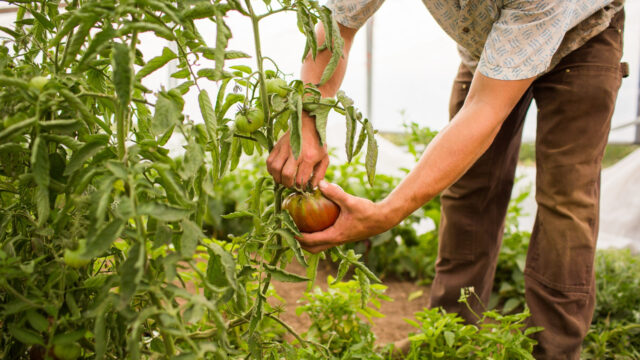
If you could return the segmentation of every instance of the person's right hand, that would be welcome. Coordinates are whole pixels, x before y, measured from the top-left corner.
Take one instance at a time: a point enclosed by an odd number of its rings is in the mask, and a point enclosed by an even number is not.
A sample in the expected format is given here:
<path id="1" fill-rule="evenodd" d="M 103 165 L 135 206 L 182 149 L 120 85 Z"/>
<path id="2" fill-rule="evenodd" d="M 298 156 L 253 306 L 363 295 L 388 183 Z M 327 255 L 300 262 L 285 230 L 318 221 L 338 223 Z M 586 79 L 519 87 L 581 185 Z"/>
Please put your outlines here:
<path id="1" fill-rule="evenodd" d="M 310 183 L 312 187 L 316 187 L 320 181 L 324 178 L 329 162 L 326 144 L 322 147 L 320 144 L 319 136 L 316 130 L 314 118 L 303 111 L 301 132 L 302 134 L 302 148 L 299 156 L 296 160 L 290 147 L 290 135 L 287 131 L 276 144 L 270 154 L 267 160 L 267 169 L 276 182 L 288 187 L 294 187 L 303 188 L 306 184 Z"/>

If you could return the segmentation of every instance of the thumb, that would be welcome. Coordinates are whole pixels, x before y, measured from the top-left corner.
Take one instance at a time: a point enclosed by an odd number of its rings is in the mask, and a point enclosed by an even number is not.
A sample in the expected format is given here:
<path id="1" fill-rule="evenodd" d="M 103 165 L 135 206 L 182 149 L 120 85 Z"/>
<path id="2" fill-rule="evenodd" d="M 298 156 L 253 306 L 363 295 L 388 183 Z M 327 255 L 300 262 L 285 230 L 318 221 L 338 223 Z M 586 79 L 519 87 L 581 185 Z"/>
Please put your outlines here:
<path id="1" fill-rule="evenodd" d="M 321 180 L 318 187 L 323 194 L 329 199 L 333 201 L 341 207 L 345 207 L 350 196 L 350 195 L 343 190 L 340 186 L 336 184 L 330 183 L 324 180 Z"/>

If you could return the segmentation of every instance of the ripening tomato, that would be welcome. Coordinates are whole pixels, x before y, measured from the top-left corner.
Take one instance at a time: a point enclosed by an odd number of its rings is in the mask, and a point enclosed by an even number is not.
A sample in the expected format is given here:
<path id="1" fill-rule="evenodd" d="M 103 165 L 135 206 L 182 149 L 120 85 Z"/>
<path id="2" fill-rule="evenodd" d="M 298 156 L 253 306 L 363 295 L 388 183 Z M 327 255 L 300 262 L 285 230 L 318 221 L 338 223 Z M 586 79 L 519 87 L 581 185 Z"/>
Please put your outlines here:
<path id="1" fill-rule="evenodd" d="M 267 93 L 271 94 L 272 93 L 278 94 L 279 96 L 283 97 L 287 96 L 287 95 L 289 91 L 287 88 L 287 84 L 285 80 L 278 78 L 274 78 L 272 79 L 267 79 L 266 82 L 266 87 Z"/>
<path id="2" fill-rule="evenodd" d="M 287 210 L 301 232 L 309 233 L 323 230 L 334 224 L 339 214 L 340 210 L 338 206 L 332 201 L 323 196 L 317 188 L 313 193 L 302 193 L 298 192 L 290 194 L 283 202 L 283 208 Z"/>
<path id="3" fill-rule="evenodd" d="M 264 114 L 263 110 L 255 108 L 250 109 L 241 111 L 236 114 L 235 121 L 236 128 L 241 132 L 250 133 L 259 129 L 264 123 Z"/>

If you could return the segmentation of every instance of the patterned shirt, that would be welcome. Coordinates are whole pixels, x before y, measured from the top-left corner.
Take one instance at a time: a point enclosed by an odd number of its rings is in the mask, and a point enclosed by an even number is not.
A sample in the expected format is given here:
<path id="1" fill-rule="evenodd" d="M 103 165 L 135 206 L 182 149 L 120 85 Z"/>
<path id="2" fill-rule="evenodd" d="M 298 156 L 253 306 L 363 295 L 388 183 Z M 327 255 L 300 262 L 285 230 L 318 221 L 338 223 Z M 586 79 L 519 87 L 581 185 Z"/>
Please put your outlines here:
<path id="1" fill-rule="evenodd" d="M 435 19 L 448 35 L 456 41 L 462 62 L 473 71 L 477 70 L 487 77 L 504 80 L 517 80 L 538 76 L 552 69 L 562 58 L 581 46 L 608 26 L 612 18 L 623 6 L 625 0 L 422 0 Z M 327 5 L 333 12 L 334 16 L 339 23 L 350 28 L 360 28 L 382 4 L 385 0 L 328 0 Z"/>

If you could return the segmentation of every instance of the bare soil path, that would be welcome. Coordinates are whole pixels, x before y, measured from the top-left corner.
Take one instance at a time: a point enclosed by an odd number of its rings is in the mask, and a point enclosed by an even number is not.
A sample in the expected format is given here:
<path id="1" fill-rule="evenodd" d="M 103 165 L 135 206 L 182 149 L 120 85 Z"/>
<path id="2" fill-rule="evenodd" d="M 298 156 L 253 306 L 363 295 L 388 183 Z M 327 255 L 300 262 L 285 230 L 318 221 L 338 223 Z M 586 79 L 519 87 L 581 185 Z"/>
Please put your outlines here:
<path id="1" fill-rule="evenodd" d="M 413 282 L 389 279 L 382 282 L 388 288 L 385 293 L 394 300 L 390 302 L 383 302 L 379 311 L 386 317 L 373 320 L 374 324 L 372 328 L 377 338 L 377 344 L 383 345 L 407 338 L 408 334 L 416 330 L 403 319 L 412 318 L 414 313 L 421 310 L 428 305 L 429 292 L 430 288 L 426 286 L 417 285 Z M 299 333 L 305 332 L 310 324 L 309 318 L 304 314 L 297 316 L 295 310 L 298 305 L 297 300 L 301 298 L 306 289 L 307 283 L 285 283 L 274 281 L 273 284 L 278 295 L 285 300 L 285 312 L 279 316 Z M 327 275 L 335 276 L 336 272 L 328 263 L 324 262 L 319 265 L 315 286 L 320 286 L 323 290 L 327 290 Z M 294 260 L 287 268 L 288 271 L 305 276 L 305 269 Z M 409 302 L 409 295 L 422 290 L 422 295 Z M 283 304 L 272 297 L 269 301 L 274 304 Z"/>

